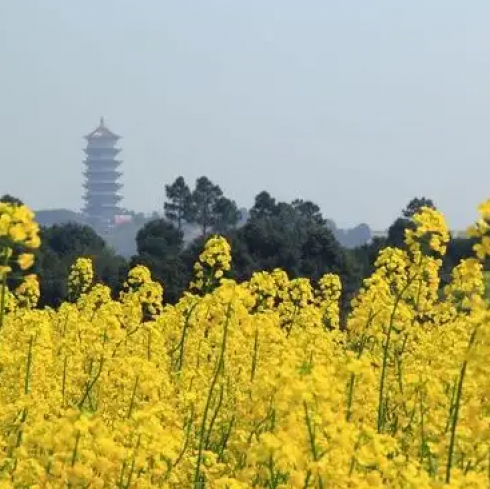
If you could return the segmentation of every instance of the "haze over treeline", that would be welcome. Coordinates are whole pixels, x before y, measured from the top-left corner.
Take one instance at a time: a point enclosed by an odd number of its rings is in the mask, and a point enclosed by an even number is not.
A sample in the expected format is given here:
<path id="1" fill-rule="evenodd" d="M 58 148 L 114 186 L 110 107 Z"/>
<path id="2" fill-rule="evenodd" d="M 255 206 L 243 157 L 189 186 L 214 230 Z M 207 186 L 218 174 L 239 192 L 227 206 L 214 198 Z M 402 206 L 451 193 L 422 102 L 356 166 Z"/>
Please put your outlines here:
<path id="1" fill-rule="evenodd" d="M 35 271 L 39 278 L 41 287 L 41 305 L 57 306 L 67 299 L 67 279 L 70 268 L 79 256 L 89 257 L 95 265 L 96 280 L 109 286 L 115 297 L 120 291 L 129 269 L 137 265 L 143 265 L 150 269 L 153 278 L 165 287 L 165 301 L 175 302 L 187 288 L 194 274 L 194 266 L 207 240 L 216 233 L 224 236 L 231 245 L 233 266 L 230 277 L 239 281 L 250 279 L 255 272 L 282 269 L 291 277 L 306 277 L 314 284 L 326 273 L 339 274 L 343 284 L 342 309 L 344 316 L 350 309 L 350 301 L 358 291 L 363 280 L 373 272 L 376 258 L 381 250 L 388 246 L 406 249 L 405 232 L 414 226 L 413 216 L 425 207 L 436 209 L 436 205 L 430 198 L 417 197 L 410 200 L 390 227 L 386 237 L 374 237 L 352 246 L 343 246 L 337 237 L 338 231 L 323 216 L 320 209 L 314 202 L 298 199 L 288 203 L 278 200 L 265 190 L 256 195 L 252 208 L 239 210 L 235 202 L 227 197 L 221 188 L 204 175 L 197 180 L 194 188 L 190 187 L 182 177 L 165 186 L 165 197 L 162 216 L 157 215 L 139 222 L 133 241 L 124 232 L 124 225 L 115 228 L 105 239 L 81 220 L 41 226 L 41 248 L 36 252 Z M 472 256 L 475 239 L 451 236 L 441 274 L 442 283 L 448 283 L 451 269 L 463 258 Z M 21 270 L 16 270 L 9 284 L 13 289 L 23 277 Z M 18 205 L 23 201 L 11 195 L 4 195 L 0 200 Z M 124 243 L 124 255 L 115 247 L 115 243 Z M 189 225 L 193 226 L 193 235 L 185 235 Z M 118 228 L 125 238 L 118 242 Z M 485 262 L 485 270 L 489 269 L 489 264 Z"/>

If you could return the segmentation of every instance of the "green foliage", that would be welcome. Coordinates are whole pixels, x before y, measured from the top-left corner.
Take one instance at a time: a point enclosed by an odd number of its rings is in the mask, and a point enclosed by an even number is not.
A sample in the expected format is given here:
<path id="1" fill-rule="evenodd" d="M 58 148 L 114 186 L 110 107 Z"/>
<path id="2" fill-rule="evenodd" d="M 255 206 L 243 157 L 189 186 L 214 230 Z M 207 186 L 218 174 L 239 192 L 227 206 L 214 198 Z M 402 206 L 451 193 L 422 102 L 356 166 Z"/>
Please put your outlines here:
<path id="1" fill-rule="evenodd" d="M 412 218 L 415 214 L 419 212 L 422 207 L 429 207 L 433 209 L 437 209 L 434 203 L 431 199 L 424 197 L 416 197 L 409 202 L 406 207 L 402 212 L 403 217 L 408 219 Z"/>
<path id="2" fill-rule="evenodd" d="M 157 219 L 147 223 L 138 233 L 136 238 L 138 254 L 131 259 L 131 267 L 138 265 L 145 265 L 150 269 L 153 279 L 159 282 L 164 286 L 165 296 L 165 300 L 169 302 L 175 302 L 179 297 L 181 291 L 185 289 L 189 280 L 190 276 L 186 271 L 181 256 L 183 249 L 183 233 L 172 223 L 163 219 Z"/>
<path id="3" fill-rule="evenodd" d="M 105 283 L 116 293 L 122 284 L 127 268 L 127 263 L 123 258 L 114 254 L 106 245 L 103 239 L 95 233 L 93 229 L 88 226 L 72 223 L 47 227 L 41 227 L 41 245 L 37 253 L 35 271 L 39 277 L 41 292 L 40 305 L 57 306 L 67 299 L 67 279 L 70 267 L 78 257 L 89 257 L 93 260 L 96 280 Z"/>
<path id="4" fill-rule="evenodd" d="M 478 240 L 474 238 L 451 238 L 448 244 L 446 255 L 444 256 L 442 269 L 441 270 L 441 279 L 442 285 L 449 283 L 451 278 L 451 271 L 464 259 L 474 256 L 473 247 Z"/>
<path id="5" fill-rule="evenodd" d="M 297 199 L 292 202 L 291 206 L 301 218 L 311 223 L 314 223 L 320 226 L 324 226 L 327 224 L 327 220 L 323 218 L 319 206 L 310 201 L 305 201 L 301 199 Z"/>
<path id="6" fill-rule="evenodd" d="M 193 213 L 193 202 L 191 190 L 181 175 L 174 182 L 173 184 L 165 186 L 165 191 L 168 201 L 164 203 L 164 207 L 165 217 L 170 221 L 175 224 L 178 229 L 182 229 L 183 222 L 188 222 L 192 221 Z"/>
<path id="7" fill-rule="evenodd" d="M 435 209 L 436 208 L 432 200 L 424 197 L 417 197 L 412 199 L 402 211 L 402 215 L 394 221 L 388 230 L 388 233 L 386 245 L 403 249 L 405 249 L 405 244 L 404 242 L 406 229 L 414 228 L 415 226 L 412 220 L 413 216 L 420 211 L 422 207 L 429 207 Z"/>
<path id="8" fill-rule="evenodd" d="M 250 218 L 255 219 L 273 216 L 276 212 L 277 207 L 275 199 L 266 191 L 261 191 L 255 198 L 255 202 L 253 206 L 250 211 Z"/>
<path id="9" fill-rule="evenodd" d="M 23 201 L 9 194 L 5 194 L 1 197 L 0 198 L 0 202 L 16 205 L 20 206 L 25 204 L 23 202 Z"/>
<path id="10" fill-rule="evenodd" d="M 233 278 L 246 281 L 254 271 L 282 268 L 292 277 L 305 276 L 315 281 L 328 272 L 340 274 L 344 285 L 343 310 L 347 310 L 350 298 L 358 288 L 362 278 L 371 274 L 377 253 L 385 246 L 404 247 L 405 230 L 413 224 L 411 218 L 422 206 L 435 207 L 429 198 L 413 198 L 389 230 L 387 239 L 375 239 L 368 244 L 349 250 L 339 244 L 339 232 L 332 221 L 326 221 L 316 203 L 298 198 L 290 203 L 276 201 L 266 190 L 258 194 L 246 222 L 240 222 L 240 213 L 235 202 L 224 196 L 220 187 L 204 176 L 197 179 L 194 190 L 190 189 L 181 175 L 170 185 L 166 185 L 165 219 L 155 218 L 149 221 L 145 216 L 132 213 L 133 222 L 116 227 L 108 238 L 120 248 L 123 244 L 130 262 L 115 254 L 101 237 L 89 227 L 73 222 L 41 228 L 42 245 L 38 251 L 35 271 L 39 275 L 42 293 L 41 304 L 56 305 L 66 299 L 66 279 L 69 268 L 78 256 L 87 256 L 93 258 L 97 279 L 109 285 L 117 293 L 130 266 L 141 264 L 147 266 L 155 279 L 164 285 L 166 302 L 175 302 L 186 288 L 193 275 L 193 267 L 210 232 L 224 235 L 231 241 L 233 257 Z M 472 243 L 468 240 L 451 240 L 443 271 L 470 254 Z M 184 247 L 183 224 L 198 224 L 201 237 Z M 358 232 L 368 237 L 369 227 L 360 225 Z M 8 194 L 3 199 L 21 202 Z"/>
<path id="11" fill-rule="evenodd" d="M 197 179 L 195 188 L 192 194 L 193 210 L 193 221 L 201 226 L 201 235 L 207 235 L 211 230 L 217 221 L 216 210 L 216 206 L 219 199 L 223 197 L 223 193 L 220 186 L 213 184 L 207 177 L 203 176 Z"/>
<path id="12" fill-rule="evenodd" d="M 220 197 L 216 202 L 213 210 L 214 216 L 213 232 L 219 234 L 225 234 L 236 228 L 240 217 L 240 213 L 235 202 L 225 197 Z"/>
<path id="13" fill-rule="evenodd" d="M 278 202 L 266 192 L 262 192 L 255 198 L 255 204 L 250 212 L 250 218 L 246 224 L 231 235 L 231 241 L 233 257 L 233 275 L 240 280 L 248 279 L 255 270 L 271 270 L 275 268 L 282 268 L 292 277 L 307 276 L 315 282 L 325 273 L 336 273 L 340 275 L 344 283 L 345 292 L 343 305 L 346 310 L 351 296 L 358 287 L 360 280 L 360 267 L 356 266 L 353 256 L 341 247 L 316 204 L 308 201 L 296 200 L 291 203 Z"/>
<path id="14" fill-rule="evenodd" d="M 181 250 L 183 246 L 183 232 L 173 224 L 163 219 L 156 219 L 145 224 L 137 233 L 136 240 L 138 254 L 146 253 L 158 257 L 164 257 L 169 254 L 178 254 Z"/>
<path id="15" fill-rule="evenodd" d="M 375 237 L 370 242 L 350 250 L 350 255 L 352 256 L 352 260 L 356 263 L 359 269 L 360 277 L 365 278 L 371 276 L 375 270 L 374 263 L 380 251 L 387 246 L 387 238 Z"/>
<path id="16" fill-rule="evenodd" d="M 387 235 L 386 244 L 387 246 L 394 247 L 402 249 L 406 248 L 404 240 L 405 240 L 405 231 L 410 228 L 415 228 L 415 224 L 413 223 L 411 219 L 401 217 L 396 219 L 393 224 L 389 227 Z"/>

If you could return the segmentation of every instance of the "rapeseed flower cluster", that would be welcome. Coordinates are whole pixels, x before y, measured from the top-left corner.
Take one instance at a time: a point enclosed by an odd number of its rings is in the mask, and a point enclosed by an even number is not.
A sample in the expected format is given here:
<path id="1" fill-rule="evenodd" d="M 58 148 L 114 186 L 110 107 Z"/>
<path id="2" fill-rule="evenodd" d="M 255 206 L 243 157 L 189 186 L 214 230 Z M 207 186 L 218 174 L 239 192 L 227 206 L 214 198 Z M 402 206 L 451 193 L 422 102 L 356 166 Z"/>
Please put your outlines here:
<path id="1" fill-rule="evenodd" d="M 324 324 L 331 329 L 337 329 L 340 325 L 340 302 L 342 291 L 342 284 L 339 276 L 334 274 L 327 273 L 321 277 L 318 283 L 318 290 L 316 294 L 316 303 L 322 313 Z"/>
<path id="2" fill-rule="evenodd" d="M 72 299 L 55 310 L 36 308 L 39 288 L 36 278 L 29 274 L 12 294 L 3 282 L 0 339 L 0 488 L 191 488 L 198 489 L 293 488 L 487 488 L 490 470 L 490 310 L 484 298 L 482 251 L 477 247 L 475 256 L 456 265 L 449 285 L 440 287 L 440 272 L 449 234 L 441 214 L 426 208 L 413 218 L 413 228 L 406 232 L 406 250 L 387 248 L 379 254 L 373 275 L 365 280 L 341 331 L 339 319 L 342 285 L 339 276 L 327 273 L 315 285 L 305 278 L 291 278 L 282 270 L 256 272 L 248 281 L 239 283 L 224 276 L 231 268 L 231 250 L 225 238 L 211 237 L 200 256 L 192 286 L 175 305 L 165 304 L 163 288 L 143 265 L 132 268 L 118 298 L 102 283 L 95 284 L 91 260 L 81 259 L 75 263 L 68 278 Z M 483 220 L 490 216 L 490 205 L 483 208 Z M 2 236 L 9 236 L 9 226 L 1 228 Z M 16 245 L 25 245 L 18 230 Z M 22 236 L 33 245 L 27 230 Z"/>
<path id="3" fill-rule="evenodd" d="M 32 309 L 36 307 L 38 303 L 40 295 L 40 288 L 38 279 L 36 275 L 32 274 L 26 276 L 23 281 L 15 290 L 15 299 L 18 306 L 19 307 L 27 309 Z"/>
<path id="4" fill-rule="evenodd" d="M 137 265 L 129 271 L 127 280 L 124 284 L 120 297 L 121 302 L 127 306 L 126 308 L 133 312 L 137 311 L 138 317 L 145 321 L 157 316 L 162 313 L 163 292 L 163 288 L 161 284 L 152 280 L 150 270 L 146 267 L 142 265 Z"/>
<path id="5" fill-rule="evenodd" d="M 208 292 L 219 283 L 224 276 L 231 268 L 231 247 L 227 240 L 221 236 L 213 236 L 206 241 L 203 252 L 199 255 L 199 259 L 194 266 L 195 276 L 194 280 L 190 285 L 191 290 L 204 292 Z"/>
<path id="6" fill-rule="evenodd" d="M 79 257 L 71 267 L 68 278 L 68 290 L 69 296 L 72 301 L 76 301 L 81 296 L 89 291 L 92 286 L 94 279 L 94 273 L 92 260 L 88 258 Z"/>
<path id="7" fill-rule="evenodd" d="M 40 243 L 39 232 L 39 226 L 34 220 L 34 213 L 24 205 L 16 205 L 0 202 L 0 280 L 4 279 L 6 274 L 12 272 L 12 259 L 16 260 L 21 270 L 25 270 L 31 267 L 34 262 L 34 256 L 32 251 L 39 247 Z"/>

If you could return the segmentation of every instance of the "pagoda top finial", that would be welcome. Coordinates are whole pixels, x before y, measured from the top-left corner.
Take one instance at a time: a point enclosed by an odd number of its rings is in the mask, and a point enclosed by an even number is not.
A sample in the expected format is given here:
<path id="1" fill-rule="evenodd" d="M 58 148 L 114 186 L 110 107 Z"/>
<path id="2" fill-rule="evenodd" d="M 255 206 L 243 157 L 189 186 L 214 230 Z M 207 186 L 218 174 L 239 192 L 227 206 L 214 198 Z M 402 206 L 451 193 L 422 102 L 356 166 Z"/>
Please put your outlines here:
<path id="1" fill-rule="evenodd" d="M 103 138 L 108 139 L 112 139 L 117 140 L 121 137 L 112 132 L 106 127 L 104 117 L 101 115 L 98 127 L 88 135 L 84 137 L 89 140 L 92 139 Z"/>

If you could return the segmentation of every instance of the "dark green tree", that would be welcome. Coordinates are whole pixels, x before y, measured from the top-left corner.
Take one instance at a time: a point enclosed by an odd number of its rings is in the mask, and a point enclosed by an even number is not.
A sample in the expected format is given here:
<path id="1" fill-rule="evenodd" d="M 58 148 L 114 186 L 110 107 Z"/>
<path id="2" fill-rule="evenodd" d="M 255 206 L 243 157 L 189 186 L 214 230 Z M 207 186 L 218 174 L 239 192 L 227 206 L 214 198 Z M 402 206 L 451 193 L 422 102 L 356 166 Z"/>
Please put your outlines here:
<path id="1" fill-rule="evenodd" d="M 216 204 L 223 195 L 221 188 L 217 185 L 212 183 L 207 177 L 203 176 L 197 179 L 195 188 L 192 194 L 193 212 L 194 221 L 200 226 L 202 235 L 207 235 L 209 231 L 211 231 L 217 220 L 216 211 Z"/>
<path id="2" fill-rule="evenodd" d="M 468 238 L 464 237 L 460 238 L 456 238 L 452 237 L 448 244 L 446 253 L 443 259 L 443 265 L 441 271 L 441 282 L 443 286 L 450 282 L 452 270 L 463 260 L 475 256 L 473 247 L 479 240 L 475 238 Z M 484 268 L 488 270 L 488 262 L 484 264 Z"/>
<path id="3" fill-rule="evenodd" d="M 413 217 L 417 212 L 419 212 L 422 207 L 428 207 L 433 209 L 437 209 L 434 203 L 431 199 L 424 197 L 415 197 L 410 201 L 402 212 L 402 217 L 409 219 Z"/>
<path id="4" fill-rule="evenodd" d="M 436 208 L 432 200 L 424 197 L 417 197 L 412 199 L 402 211 L 402 215 L 393 222 L 393 223 L 388 230 L 386 245 L 389 246 L 404 249 L 405 245 L 404 241 L 405 237 L 405 229 L 414 228 L 415 225 L 412 219 L 414 215 L 420 211 L 422 207 L 429 207 L 436 210 Z"/>
<path id="5" fill-rule="evenodd" d="M 236 228 L 237 225 L 240 218 L 240 213 L 236 204 L 236 202 L 225 197 L 220 197 L 216 202 L 213 210 L 215 222 L 214 220 L 213 231 L 218 234 L 225 234 Z"/>
<path id="6" fill-rule="evenodd" d="M 268 217 L 273 216 L 277 211 L 277 205 L 275 200 L 267 191 L 261 191 L 255 198 L 254 206 L 250 210 L 250 218 L 253 219 Z"/>
<path id="7" fill-rule="evenodd" d="M 41 245 L 36 254 L 36 262 L 34 271 L 38 274 L 41 291 L 40 305 L 59 306 L 67 297 L 67 281 L 70 267 L 78 257 L 84 256 L 92 259 L 94 266 L 96 281 L 102 282 L 109 286 L 115 294 L 120 287 L 127 271 L 127 263 L 122 257 L 115 255 L 113 251 L 107 247 L 105 242 L 91 227 L 72 223 L 40 228 Z"/>
<path id="8" fill-rule="evenodd" d="M 159 282 L 164 286 L 165 300 L 172 302 L 176 302 L 187 285 L 189 274 L 186 273 L 185 266 L 180 255 L 183 251 L 183 232 L 170 222 L 163 219 L 156 219 L 146 224 L 138 233 L 136 239 L 138 254 L 131 259 L 131 266 L 139 265 L 143 265 L 149 268 L 152 274 L 153 279 Z"/>
<path id="9" fill-rule="evenodd" d="M 414 228 L 416 226 L 411 219 L 400 217 L 395 220 L 388 230 L 386 241 L 386 245 L 392 247 L 403 249 L 406 247 L 404 242 L 405 236 L 405 231 L 410 228 Z"/>
<path id="10" fill-rule="evenodd" d="M 357 247 L 349 251 L 354 261 L 360 269 L 360 278 L 366 278 L 374 273 L 374 264 L 381 250 L 388 245 L 386 243 L 386 238 L 382 237 L 374 237 L 370 242 Z"/>
<path id="11" fill-rule="evenodd" d="M 319 206 L 314 203 L 310 201 L 305 201 L 301 199 L 297 199 L 292 202 L 292 206 L 300 216 L 308 222 L 317 224 L 321 226 L 325 226 L 327 224 L 327 220 L 323 218 Z"/>
<path id="12" fill-rule="evenodd" d="M 156 219 L 145 224 L 137 233 L 136 240 L 138 254 L 147 253 L 159 257 L 164 257 L 169 254 L 178 254 L 181 250 L 183 246 L 183 232 L 170 222 L 163 219 Z"/>
<path id="13" fill-rule="evenodd" d="M 5 194 L 0 198 L 0 202 L 16 205 L 20 206 L 25 204 L 23 202 L 23 201 L 9 194 Z"/>
<path id="14" fill-rule="evenodd" d="M 165 186 L 165 191 L 168 201 L 164 203 L 164 212 L 167 219 L 176 225 L 177 229 L 182 229 L 183 222 L 192 220 L 192 213 L 193 209 L 192 194 L 190 189 L 181 175 L 174 182 L 173 184 Z"/>

